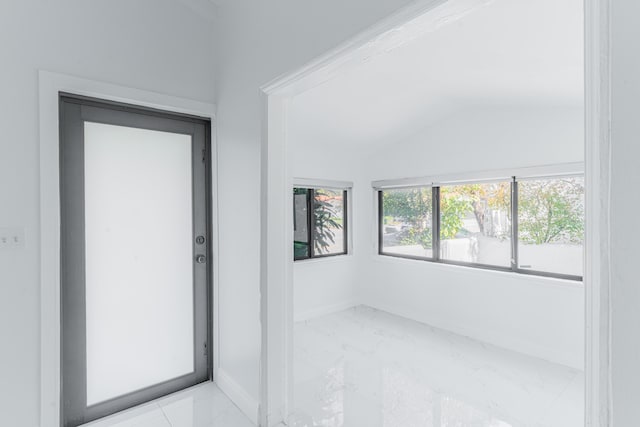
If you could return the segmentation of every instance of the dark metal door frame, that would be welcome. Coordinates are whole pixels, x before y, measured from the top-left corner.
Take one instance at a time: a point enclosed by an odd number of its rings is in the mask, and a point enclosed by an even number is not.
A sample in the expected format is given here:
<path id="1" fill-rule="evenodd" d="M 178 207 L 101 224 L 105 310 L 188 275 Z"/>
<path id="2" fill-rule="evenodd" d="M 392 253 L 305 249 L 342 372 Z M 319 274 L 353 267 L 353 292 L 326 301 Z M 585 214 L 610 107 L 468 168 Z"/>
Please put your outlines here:
<path id="1" fill-rule="evenodd" d="M 210 155 L 210 123 L 207 119 L 61 93 L 60 98 L 60 172 L 61 233 L 61 426 L 74 427 L 211 379 L 212 375 L 212 337 L 211 244 Z M 84 175 L 84 125 L 85 121 L 191 135 L 192 147 L 193 232 L 194 334 L 194 369 L 192 373 L 87 407 L 85 264 Z M 196 262 L 197 255 L 204 255 L 203 263 Z M 195 236 L 204 236 L 204 241 L 197 240 Z"/>

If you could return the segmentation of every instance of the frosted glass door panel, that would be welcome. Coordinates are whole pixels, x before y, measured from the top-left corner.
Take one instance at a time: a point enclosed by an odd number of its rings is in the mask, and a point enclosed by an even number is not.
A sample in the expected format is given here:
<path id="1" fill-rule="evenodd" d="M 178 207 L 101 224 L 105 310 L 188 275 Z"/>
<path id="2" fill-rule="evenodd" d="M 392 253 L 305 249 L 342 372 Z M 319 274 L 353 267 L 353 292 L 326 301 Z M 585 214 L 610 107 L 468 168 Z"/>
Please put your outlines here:
<path id="1" fill-rule="evenodd" d="M 194 372 L 194 336 L 192 158 L 191 135 L 187 135 L 96 123 L 84 122 L 85 151 L 84 155 L 86 255 L 86 318 L 87 406 L 92 405 Z"/>

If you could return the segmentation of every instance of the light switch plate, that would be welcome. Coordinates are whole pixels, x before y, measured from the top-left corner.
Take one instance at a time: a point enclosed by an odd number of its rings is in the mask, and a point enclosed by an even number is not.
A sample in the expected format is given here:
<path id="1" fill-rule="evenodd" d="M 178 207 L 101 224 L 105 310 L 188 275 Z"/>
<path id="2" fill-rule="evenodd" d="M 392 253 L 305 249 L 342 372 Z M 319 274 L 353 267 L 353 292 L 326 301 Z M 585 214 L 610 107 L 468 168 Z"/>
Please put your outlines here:
<path id="1" fill-rule="evenodd" d="M 24 228 L 14 227 L 12 228 L 0 228 L 0 250 L 13 250 L 20 249 L 24 248 L 25 244 L 24 240 Z"/>

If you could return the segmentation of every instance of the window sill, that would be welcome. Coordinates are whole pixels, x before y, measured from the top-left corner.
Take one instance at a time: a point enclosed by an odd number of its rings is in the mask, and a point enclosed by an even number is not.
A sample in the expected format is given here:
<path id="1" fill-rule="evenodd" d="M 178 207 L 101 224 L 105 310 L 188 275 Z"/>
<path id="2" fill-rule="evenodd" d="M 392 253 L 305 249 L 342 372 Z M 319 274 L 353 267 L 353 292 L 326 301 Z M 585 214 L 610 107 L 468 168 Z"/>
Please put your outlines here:
<path id="1" fill-rule="evenodd" d="M 463 274 L 473 273 L 498 276 L 507 277 L 523 282 L 546 286 L 562 287 L 578 289 L 584 289 L 584 282 L 582 281 L 563 278 L 545 276 L 541 275 L 520 273 L 512 271 L 505 271 L 497 269 L 485 268 L 463 265 L 436 262 L 428 260 L 407 258 L 390 255 L 374 254 L 373 258 L 376 263 L 380 263 L 420 265 L 420 261 L 429 268 L 439 269 L 441 271 L 455 272 Z"/>
<path id="2" fill-rule="evenodd" d="M 297 265 L 311 264 L 315 263 L 340 262 L 347 262 L 345 261 L 353 258 L 353 254 L 349 253 L 343 254 L 320 257 L 311 258 L 296 260 L 293 261 L 294 266 Z"/>

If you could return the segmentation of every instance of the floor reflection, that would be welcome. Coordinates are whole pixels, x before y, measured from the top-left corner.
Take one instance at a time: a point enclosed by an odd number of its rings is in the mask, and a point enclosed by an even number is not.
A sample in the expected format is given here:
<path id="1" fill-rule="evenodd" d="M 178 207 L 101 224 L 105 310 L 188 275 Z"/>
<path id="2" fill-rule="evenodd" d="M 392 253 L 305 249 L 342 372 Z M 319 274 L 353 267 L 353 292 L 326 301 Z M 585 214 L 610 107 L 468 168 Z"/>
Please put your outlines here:
<path id="1" fill-rule="evenodd" d="M 85 427 L 239 427 L 254 427 L 253 423 L 244 415 L 213 382 L 207 382 L 159 399 L 88 424 Z"/>
<path id="2" fill-rule="evenodd" d="M 583 423 L 582 389 L 583 375 L 579 371 L 494 347 L 365 307 L 353 309 L 295 325 L 295 411 L 288 424 L 297 427 L 529 427 L 581 427 Z"/>

